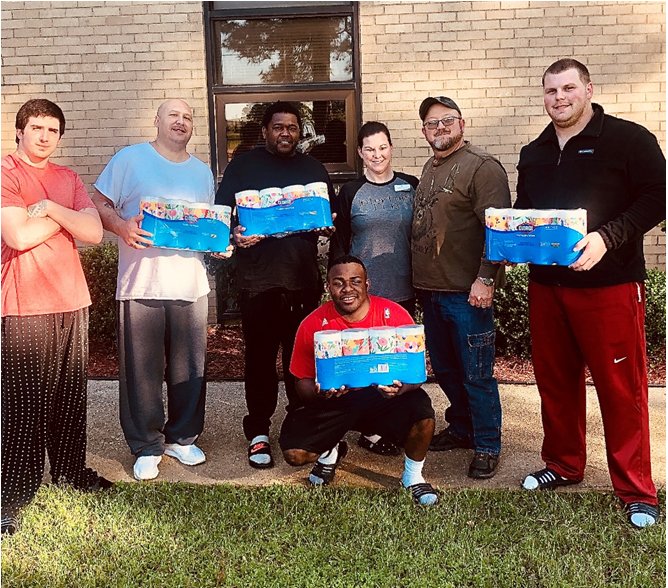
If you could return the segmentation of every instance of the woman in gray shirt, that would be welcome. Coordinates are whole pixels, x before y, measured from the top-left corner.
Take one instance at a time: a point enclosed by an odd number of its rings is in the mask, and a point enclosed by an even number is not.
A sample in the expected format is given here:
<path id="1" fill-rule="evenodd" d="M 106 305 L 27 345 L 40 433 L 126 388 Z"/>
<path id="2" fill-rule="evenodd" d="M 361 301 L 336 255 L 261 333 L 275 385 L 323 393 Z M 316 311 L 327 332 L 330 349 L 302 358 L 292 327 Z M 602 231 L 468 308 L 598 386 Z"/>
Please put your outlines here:
<path id="1" fill-rule="evenodd" d="M 364 124 L 358 132 L 358 153 L 364 163 L 364 176 L 342 185 L 339 194 L 339 210 L 335 222 L 336 230 L 330 243 L 330 261 L 344 254 L 354 255 L 363 261 L 368 271 L 370 294 L 390 299 L 402 305 L 411 315 L 415 315 L 415 297 L 412 284 L 411 251 L 410 241 L 414 198 L 419 178 L 392 170 L 392 143 L 390 133 L 385 124 L 372 121 Z M 362 434 L 359 440 L 360 446 L 382 455 L 397 455 L 399 451 L 395 444 L 377 435 Z"/>

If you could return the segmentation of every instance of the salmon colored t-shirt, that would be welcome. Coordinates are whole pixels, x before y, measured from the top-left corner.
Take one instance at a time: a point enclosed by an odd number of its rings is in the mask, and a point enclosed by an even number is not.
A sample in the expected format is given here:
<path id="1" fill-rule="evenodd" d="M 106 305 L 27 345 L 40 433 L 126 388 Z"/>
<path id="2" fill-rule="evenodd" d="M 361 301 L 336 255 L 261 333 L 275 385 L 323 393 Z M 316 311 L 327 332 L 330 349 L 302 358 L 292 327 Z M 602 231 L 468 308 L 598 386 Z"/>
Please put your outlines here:
<path id="1" fill-rule="evenodd" d="M 76 245 L 70 233 L 63 229 L 32 249 L 20 252 L 9 247 L 3 240 L 1 247 L 1 316 L 29 316 L 74 311 L 90 305 L 91 301 Z M 50 163 L 43 169 L 30 166 L 13 154 L 2 158 L 1 206 L 26 208 L 43 199 L 48 199 L 76 211 L 94 207 L 82 181 L 76 173 L 68 168 Z"/>

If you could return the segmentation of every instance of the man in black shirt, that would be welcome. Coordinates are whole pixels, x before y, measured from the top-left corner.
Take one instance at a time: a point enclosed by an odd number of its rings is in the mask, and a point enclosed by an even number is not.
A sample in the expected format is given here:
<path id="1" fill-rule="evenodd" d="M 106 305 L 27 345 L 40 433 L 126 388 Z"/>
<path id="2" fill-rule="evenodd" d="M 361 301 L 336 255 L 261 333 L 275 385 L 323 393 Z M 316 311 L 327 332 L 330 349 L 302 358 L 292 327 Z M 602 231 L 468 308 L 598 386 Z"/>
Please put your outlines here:
<path id="1" fill-rule="evenodd" d="M 643 235 L 665 217 L 665 159 L 655 137 L 642 126 L 605 114 L 601 106 L 592 102 L 593 88 L 587 68 L 575 59 L 562 59 L 552 64 L 543 75 L 544 106 L 552 121 L 538 138 L 522 149 L 519 162 L 516 208 L 545 209 L 587 209 L 587 234 L 574 247 L 583 254 L 569 267 L 531 265 L 529 293 L 533 365 L 541 398 L 544 435 L 542 457 L 547 467 L 526 476 L 522 484 L 526 490 L 544 489 L 581 482 L 586 464 L 585 422 L 586 418 L 585 365 L 589 367 L 598 395 L 604 426 L 609 469 L 613 487 L 635 527 L 654 525 L 658 516 L 656 491 L 651 474 L 644 325 L 645 305 Z"/>
<path id="2" fill-rule="evenodd" d="M 319 305 L 322 287 L 317 258 L 318 232 L 293 233 L 283 237 L 244 236 L 245 227 L 237 225 L 232 232 L 236 246 L 238 281 L 241 294 L 240 305 L 245 346 L 245 390 L 248 413 L 243 420 L 244 433 L 249 441 L 249 466 L 262 469 L 274 466 L 269 443 L 269 430 L 272 416 L 277 406 L 278 386 L 276 363 L 279 346 L 282 350 L 282 364 L 289 412 L 301 405 L 289 367 L 296 331 L 301 321 Z M 266 144 L 236 157 L 228 164 L 216 195 L 216 203 L 235 207 L 235 194 L 242 191 L 324 182 L 328 185 L 330 202 L 334 211 L 335 193 L 327 172 L 323 165 L 315 159 L 296 150 L 302 128 L 301 116 L 297 108 L 288 102 L 275 102 L 266 109 L 262 123 L 262 135 Z"/>

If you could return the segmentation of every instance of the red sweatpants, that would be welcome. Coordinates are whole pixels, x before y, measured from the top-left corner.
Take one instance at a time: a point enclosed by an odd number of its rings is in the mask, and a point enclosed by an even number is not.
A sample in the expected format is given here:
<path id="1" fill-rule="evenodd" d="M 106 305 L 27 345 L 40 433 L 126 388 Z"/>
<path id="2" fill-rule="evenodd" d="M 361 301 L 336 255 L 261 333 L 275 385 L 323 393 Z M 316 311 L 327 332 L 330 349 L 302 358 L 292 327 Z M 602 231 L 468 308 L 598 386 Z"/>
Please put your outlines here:
<path id="1" fill-rule="evenodd" d="M 583 479 L 586 462 L 586 410 L 585 365 L 589 367 L 597 393 L 603 422 L 609 471 L 615 493 L 624 503 L 637 501 L 657 505 L 657 498 L 651 472 L 644 320 L 645 309 L 644 284 L 636 282 L 601 288 L 572 288 L 542 285 L 530 281 L 529 292 L 533 366 L 540 395 L 544 435 L 542 457 L 548 466 L 564 477 L 578 481 Z"/>

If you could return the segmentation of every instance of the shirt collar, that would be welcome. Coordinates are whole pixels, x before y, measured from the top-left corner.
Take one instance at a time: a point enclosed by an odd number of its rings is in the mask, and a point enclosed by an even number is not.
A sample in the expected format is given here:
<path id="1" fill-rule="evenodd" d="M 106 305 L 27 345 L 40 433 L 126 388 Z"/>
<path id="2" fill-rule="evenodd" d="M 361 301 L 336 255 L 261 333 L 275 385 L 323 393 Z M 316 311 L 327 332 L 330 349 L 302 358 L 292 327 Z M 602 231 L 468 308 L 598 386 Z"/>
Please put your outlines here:
<path id="1" fill-rule="evenodd" d="M 602 106 L 596 103 L 592 103 L 592 107 L 594 113 L 592 118 L 586 126 L 577 136 L 583 136 L 598 137 L 602 133 L 604 117 L 604 110 Z M 550 123 L 537 138 L 537 143 L 558 142 L 555 129 L 553 123 Z"/>

